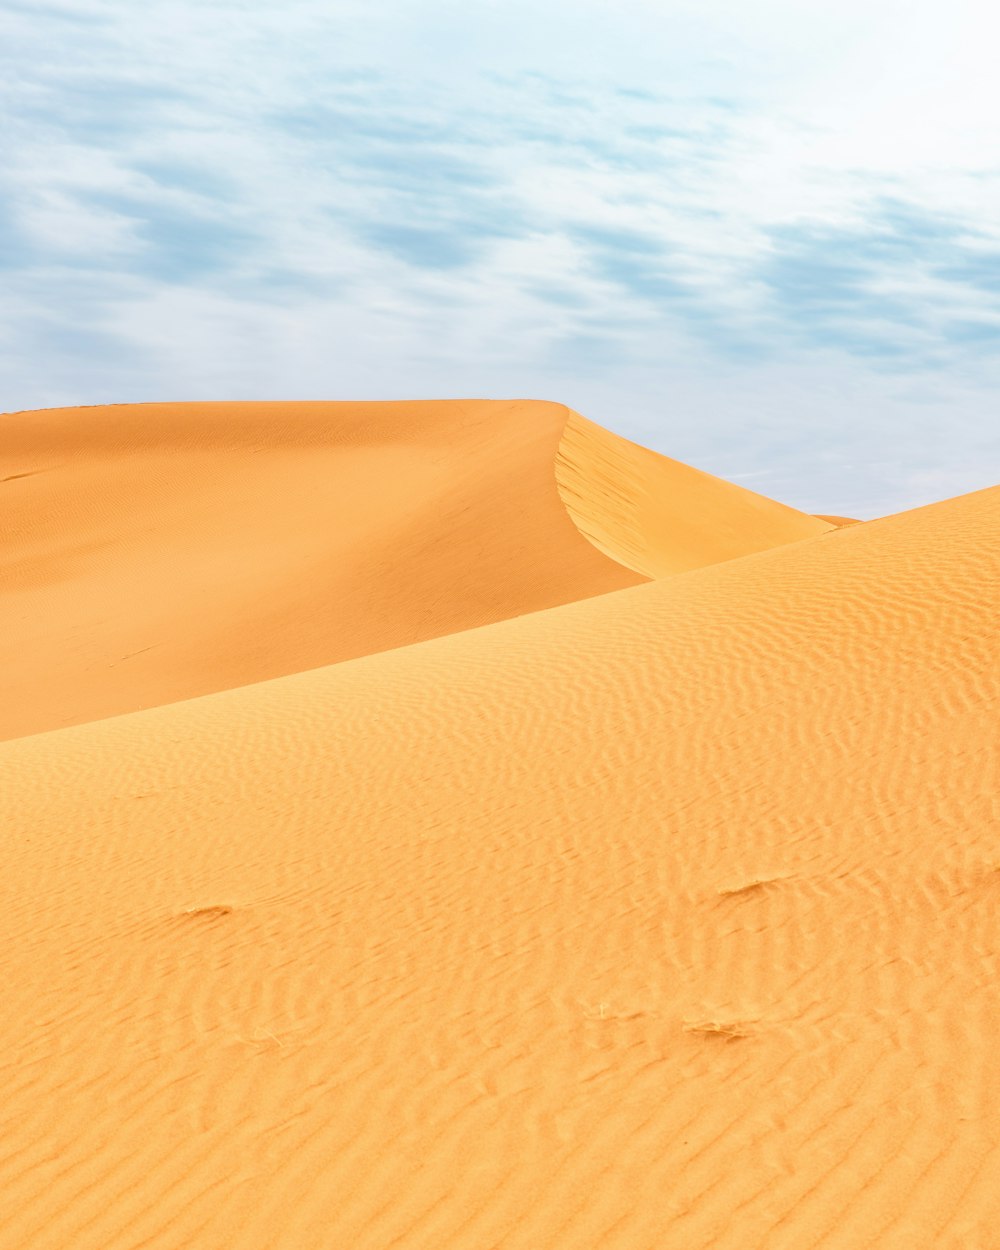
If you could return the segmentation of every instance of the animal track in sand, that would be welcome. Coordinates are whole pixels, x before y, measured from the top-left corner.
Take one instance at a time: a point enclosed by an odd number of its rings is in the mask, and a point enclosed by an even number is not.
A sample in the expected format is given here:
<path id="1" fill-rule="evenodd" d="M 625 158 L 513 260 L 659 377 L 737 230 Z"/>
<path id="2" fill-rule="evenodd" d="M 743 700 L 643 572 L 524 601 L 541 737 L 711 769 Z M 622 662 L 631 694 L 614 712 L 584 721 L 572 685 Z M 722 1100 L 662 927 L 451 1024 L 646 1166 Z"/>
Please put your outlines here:
<path id="1" fill-rule="evenodd" d="M 720 888 L 717 892 L 718 896 L 724 898 L 742 896 L 762 892 L 768 887 L 791 879 L 791 876 L 780 876 L 754 878 L 734 886 Z"/>
<path id="2" fill-rule="evenodd" d="M 183 918 L 213 922 L 217 921 L 233 913 L 234 909 L 231 905 L 223 904 L 216 904 L 184 909 L 179 915 L 179 918 Z"/>
<path id="3" fill-rule="evenodd" d="M 738 1020 L 726 1021 L 707 1020 L 695 1022 L 685 1022 L 683 1027 L 686 1032 L 701 1035 L 707 1037 L 715 1037 L 728 1042 L 750 1038 L 755 1035 L 755 1030 L 750 1023 Z"/>

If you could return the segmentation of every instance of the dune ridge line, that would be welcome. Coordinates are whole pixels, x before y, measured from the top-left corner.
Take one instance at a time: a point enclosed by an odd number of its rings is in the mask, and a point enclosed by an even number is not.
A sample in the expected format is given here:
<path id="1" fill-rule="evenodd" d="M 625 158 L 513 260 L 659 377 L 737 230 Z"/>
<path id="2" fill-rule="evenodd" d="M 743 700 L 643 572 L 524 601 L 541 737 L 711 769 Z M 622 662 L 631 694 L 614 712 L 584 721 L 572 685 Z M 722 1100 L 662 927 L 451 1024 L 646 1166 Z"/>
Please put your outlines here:
<path id="1" fill-rule="evenodd" d="M 646 577 L 658 578 L 814 536 L 835 528 L 827 518 L 811 516 L 633 443 L 567 409 L 567 419 L 556 457 L 556 479 L 561 499 L 581 533 L 602 553 Z"/>

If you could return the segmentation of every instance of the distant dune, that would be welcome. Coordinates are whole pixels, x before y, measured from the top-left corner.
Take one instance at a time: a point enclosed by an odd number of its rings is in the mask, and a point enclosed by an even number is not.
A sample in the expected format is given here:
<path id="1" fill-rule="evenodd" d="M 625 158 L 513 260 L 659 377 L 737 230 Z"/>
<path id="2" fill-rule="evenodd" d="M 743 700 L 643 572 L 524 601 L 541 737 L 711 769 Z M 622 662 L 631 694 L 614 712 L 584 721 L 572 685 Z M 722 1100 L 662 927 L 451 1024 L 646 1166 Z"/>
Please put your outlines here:
<path id="1" fill-rule="evenodd" d="M 556 474 L 560 495 L 578 527 L 598 548 L 625 566 L 652 578 L 690 570 L 823 533 L 837 523 L 831 518 L 813 517 L 658 454 L 620 437 L 571 412 L 558 451 Z"/>
<path id="2" fill-rule="evenodd" d="M 0 492 L 15 521 L 1 557 L 2 585 L 13 606 L 0 636 L 0 664 L 14 683 L 0 709 L 0 739 L 192 697 L 423 640 L 634 584 L 642 578 L 600 556 L 570 522 L 556 492 L 552 469 L 567 413 L 559 404 L 474 402 L 438 403 L 163 404 L 20 413 L 0 417 L 8 468 Z"/>
<path id="3" fill-rule="evenodd" d="M 4 977 L 0 1032 L 5 1128 L 0 1164 L 2 1250 L 349 1247 L 353 1250 L 657 1250 L 838 1248 L 991 1250 L 1000 1218 L 1000 1070 L 993 1059 L 1000 1008 L 1000 844 L 997 837 L 1000 569 L 1000 488 L 839 529 L 630 445 L 553 404 L 149 406 L 0 417 L 15 454 L 0 495 L 14 524 L 3 551 L 4 717 L 14 739 L 0 744 Z M 147 638 L 157 662 L 107 658 Z M 113 715 L 138 698 L 165 705 Z"/>
<path id="4" fill-rule="evenodd" d="M 832 515 L 816 514 L 819 520 L 827 522 L 836 527 L 843 527 L 860 523 L 858 519 L 841 516 Z"/>
<path id="5" fill-rule="evenodd" d="M 821 532 L 824 523 L 627 443 L 554 403 L 454 401 L 441 403 L 166 404 L 27 412 L 0 417 L 8 466 L 0 490 L 14 520 L 0 559 L 3 591 L 12 607 L 0 636 L 0 663 L 10 683 L 0 711 L 0 738 L 9 738 L 201 695 L 424 640 L 633 585 L 646 579 Z"/>

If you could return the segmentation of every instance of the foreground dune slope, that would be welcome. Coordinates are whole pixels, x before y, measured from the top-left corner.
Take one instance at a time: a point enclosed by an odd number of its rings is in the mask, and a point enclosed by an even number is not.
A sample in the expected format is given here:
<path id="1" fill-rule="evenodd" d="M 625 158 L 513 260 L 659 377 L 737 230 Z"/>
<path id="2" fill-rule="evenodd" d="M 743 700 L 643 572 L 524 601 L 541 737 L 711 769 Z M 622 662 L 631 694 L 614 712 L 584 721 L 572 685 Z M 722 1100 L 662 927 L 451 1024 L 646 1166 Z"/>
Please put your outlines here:
<path id="1" fill-rule="evenodd" d="M 3 1116 L 0 1243 L 3 1248 L 357 1247 L 654 1250 L 995 1248 L 1000 1208 L 1000 1077 L 994 1046 L 1000 1014 L 1000 849 L 996 823 L 1000 489 L 566 606 L 279 681 L 0 745 Z"/>
<path id="2" fill-rule="evenodd" d="M 652 579 L 682 572 L 830 531 L 838 522 L 833 518 L 811 516 L 630 442 L 570 411 L 559 447 L 555 470 L 560 494 L 576 524 L 597 548 L 624 565 Z"/>
<path id="3" fill-rule="evenodd" d="M 556 492 L 552 467 L 567 414 L 561 405 L 530 402 L 451 401 L 430 403 L 153 404 L 19 413 L 0 417 L 4 541 L 0 558 L 0 739 L 204 694 L 421 640 L 638 583 L 642 578 L 599 554 L 571 524 Z"/>

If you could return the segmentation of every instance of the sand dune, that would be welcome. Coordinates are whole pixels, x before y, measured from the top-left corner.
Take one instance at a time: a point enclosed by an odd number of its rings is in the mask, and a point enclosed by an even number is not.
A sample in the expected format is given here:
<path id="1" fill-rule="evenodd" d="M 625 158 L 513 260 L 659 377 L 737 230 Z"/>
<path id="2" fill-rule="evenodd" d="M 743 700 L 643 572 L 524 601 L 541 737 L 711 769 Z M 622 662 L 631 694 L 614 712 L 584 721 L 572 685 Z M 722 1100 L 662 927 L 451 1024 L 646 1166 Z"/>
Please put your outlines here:
<path id="1" fill-rule="evenodd" d="M 560 495 L 578 527 L 600 550 L 627 567 L 652 578 L 682 572 L 820 534 L 831 529 L 832 519 L 810 516 L 630 442 L 571 412 L 560 444 L 556 472 Z"/>
<path id="2" fill-rule="evenodd" d="M 860 523 L 860 519 L 836 515 L 816 514 L 817 519 L 827 522 L 831 525 L 838 528 Z"/>
<path id="3" fill-rule="evenodd" d="M 5 991 L 2 1015 L 4 1248 L 342 1247 L 447 1250 L 876 1247 L 986 1250 L 1000 1218 L 1000 1072 L 992 1061 L 998 991 L 1000 855 L 996 824 L 1000 490 L 993 490 L 484 626 L 272 681 L 0 744 Z"/>
<path id="4" fill-rule="evenodd" d="M 6 618 L 0 630 L 0 666 L 8 675 L 0 708 L 0 739 L 185 699 L 408 644 L 637 584 L 649 576 L 696 566 L 820 532 L 823 523 L 615 438 L 556 403 L 453 401 L 442 403 L 163 404 L 19 413 L 0 418 L 6 456 L 2 498 L 12 523 L 0 562 L 0 587 Z M 594 540 L 593 512 L 607 509 L 593 451 L 599 443 L 642 457 L 642 472 L 619 474 L 617 502 L 648 519 L 642 555 L 617 543 L 622 519 L 605 520 L 606 541 L 586 542 L 574 520 Z M 569 518 L 561 500 L 582 430 L 590 440 L 573 478 L 581 502 Z"/>
<path id="5" fill-rule="evenodd" d="M 0 632 L 0 664 L 8 683 L 0 709 L 0 739 L 199 695 L 418 641 L 634 584 L 642 579 L 594 552 L 567 518 L 552 481 L 552 467 L 567 411 L 557 404 L 477 403 L 147 405 L 21 413 L 0 418 L 5 456 L 2 500 L 14 522 L 0 568 L 6 618 Z"/>

